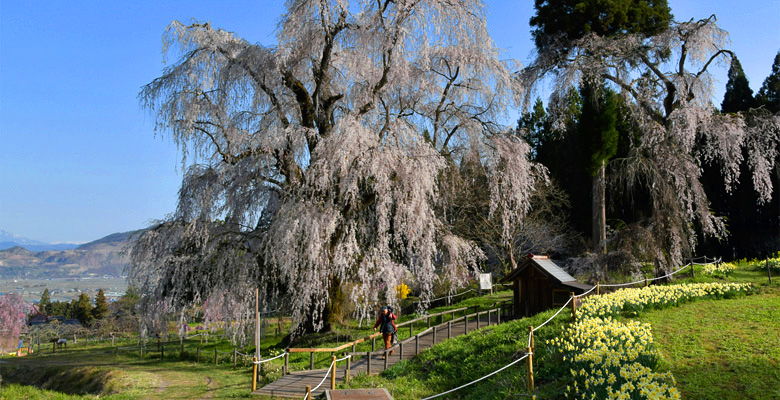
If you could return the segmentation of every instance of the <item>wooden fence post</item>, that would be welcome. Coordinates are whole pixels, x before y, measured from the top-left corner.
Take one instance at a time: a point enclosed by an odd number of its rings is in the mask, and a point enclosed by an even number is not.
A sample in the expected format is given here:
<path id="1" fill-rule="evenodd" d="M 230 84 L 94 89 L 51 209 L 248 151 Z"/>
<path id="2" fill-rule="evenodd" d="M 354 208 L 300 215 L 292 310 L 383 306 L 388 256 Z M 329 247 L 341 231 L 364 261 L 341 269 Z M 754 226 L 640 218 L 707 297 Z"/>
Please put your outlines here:
<path id="1" fill-rule="evenodd" d="M 413 332 L 413 322 L 410 322 L 409 327 L 409 331 L 410 339 L 413 335 L 414 337 Z M 373 352 L 373 348 L 372 346 L 372 350 Z"/>
<path id="2" fill-rule="evenodd" d="M 576 321 L 576 300 L 574 292 L 570 292 L 571 300 L 571 315 L 573 320 Z"/>
<path id="3" fill-rule="evenodd" d="M 600 295 L 600 284 L 597 280 L 596 286 L 596 290 L 595 288 L 596 294 L 596 295 Z"/>
<path id="4" fill-rule="evenodd" d="M 371 352 L 366 352 L 367 362 L 367 375 L 371 375 Z"/>
<path id="5" fill-rule="evenodd" d="M 535 349 L 534 336 L 533 326 L 529 326 L 530 345 L 531 351 L 532 351 Z"/>
<path id="6" fill-rule="evenodd" d="M 415 356 L 418 355 L 419 351 L 419 335 L 415 336 Z"/>
<path id="7" fill-rule="evenodd" d="M 349 383 L 351 372 L 351 355 L 347 358 L 347 362 L 345 374 L 345 383 Z"/>
<path id="8" fill-rule="evenodd" d="M 451 329 L 452 321 L 448 321 L 447 324 L 447 338 L 450 339 L 451 337 Z"/>
<path id="9" fill-rule="evenodd" d="M 330 384 L 330 388 L 331 390 L 335 390 L 336 375 L 336 356 L 332 354 L 332 368 Z"/>
<path id="10" fill-rule="evenodd" d="M 283 375 L 285 375 L 289 374 L 289 353 L 286 352 L 284 356 L 284 360 Z"/>
<path id="11" fill-rule="evenodd" d="M 257 380 L 258 370 L 257 357 L 253 357 L 253 364 L 252 385 L 252 392 L 256 392 Z"/>
<path id="12" fill-rule="evenodd" d="M 383 371 L 387 369 L 388 365 L 388 357 L 389 359 L 388 349 L 385 349 L 383 355 L 383 361 L 384 359 L 383 366 Z"/>
<path id="13" fill-rule="evenodd" d="M 198 347 L 196 347 L 196 363 L 199 363 L 200 353 L 201 349 Z"/>
<path id="14" fill-rule="evenodd" d="M 216 347 L 215 348 L 215 366 L 218 366 L 218 351 Z"/>
<path id="15" fill-rule="evenodd" d="M 311 398 L 311 386 L 309 385 L 306 386 L 306 391 L 305 398 L 308 400 L 312 399 Z"/>
<path id="16" fill-rule="evenodd" d="M 238 349 L 234 348 L 233 357 L 233 368 L 235 369 L 237 366 L 237 350 Z"/>
<path id="17" fill-rule="evenodd" d="M 142 359 L 143 355 L 143 348 L 141 347 L 139 347 L 139 359 Z"/>
<path id="18" fill-rule="evenodd" d="M 769 282 L 770 286 L 772 283 L 772 279 L 770 267 L 768 259 L 768 257 L 766 257 L 766 266 Z"/>
<path id="19" fill-rule="evenodd" d="M 464 334 L 467 334 L 468 332 L 468 315 L 464 316 Z"/>
<path id="20" fill-rule="evenodd" d="M 527 347 L 527 354 L 529 354 L 527 358 L 527 387 L 529 392 L 533 392 L 534 388 L 533 367 L 533 355 L 531 347 Z"/>
<path id="21" fill-rule="evenodd" d="M 431 326 L 431 319 L 430 314 L 427 318 L 427 328 L 430 328 Z"/>
<path id="22" fill-rule="evenodd" d="M 376 339 L 376 337 L 373 337 L 372 339 L 372 343 L 371 350 L 372 352 L 375 351 Z"/>
<path id="23" fill-rule="evenodd" d="M 399 344 L 399 361 L 404 359 L 403 358 L 404 344 L 405 343 L 401 342 Z"/>
<path id="24" fill-rule="evenodd" d="M 310 352 L 310 370 L 313 370 L 314 364 L 314 352 Z"/>
<path id="25" fill-rule="evenodd" d="M 694 266 L 692 258 L 690 261 L 691 263 L 691 278 L 694 278 Z"/>

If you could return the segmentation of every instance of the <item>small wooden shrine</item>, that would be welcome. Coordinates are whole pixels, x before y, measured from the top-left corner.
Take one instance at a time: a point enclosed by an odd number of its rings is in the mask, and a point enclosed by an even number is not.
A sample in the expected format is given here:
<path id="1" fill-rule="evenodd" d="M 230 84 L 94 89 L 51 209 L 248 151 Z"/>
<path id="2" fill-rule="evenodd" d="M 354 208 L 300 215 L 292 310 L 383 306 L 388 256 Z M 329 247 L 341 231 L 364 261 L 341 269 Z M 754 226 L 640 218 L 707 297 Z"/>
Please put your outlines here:
<path id="1" fill-rule="evenodd" d="M 548 309 L 564 305 L 569 298 L 571 292 L 581 294 L 590 289 L 591 285 L 581 283 L 558 266 L 547 256 L 537 256 L 531 254 L 512 271 L 499 281 L 502 283 L 507 283 L 511 282 L 514 294 L 514 318 L 531 316 Z"/>

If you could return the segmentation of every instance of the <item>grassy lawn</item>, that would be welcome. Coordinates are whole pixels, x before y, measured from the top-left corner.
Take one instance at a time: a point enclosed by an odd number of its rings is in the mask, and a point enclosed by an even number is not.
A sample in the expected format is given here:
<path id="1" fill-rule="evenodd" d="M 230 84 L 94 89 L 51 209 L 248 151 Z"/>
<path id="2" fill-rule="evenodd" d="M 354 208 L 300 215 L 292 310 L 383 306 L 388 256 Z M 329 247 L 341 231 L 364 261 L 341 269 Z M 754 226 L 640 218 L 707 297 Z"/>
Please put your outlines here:
<path id="1" fill-rule="evenodd" d="M 780 399 L 780 287 L 765 288 L 761 294 L 731 300 L 699 302 L 688 304 L 683 307 L 645 313 L 638 320 L 651 324 L 656 345 L 663 355 L 660 369 L 671 371 L 677 380 L 677 386 L 685 399 Z"/>
<path id="2" fill-rule="evenodd" d="M 5 359 L 0 368 L 4 383 L 0 398 L 85 399 L 98 398 L 117 399 L 157 398 L 162 399 L 219 398 L 249 397 L 251 368 L 241 367 L 234 370 L 231 365 L 216 366 L 211 362 L 197 363 L 172 359 L 163 361 L 145 357 L 141 360 L 136 357 L 122 356 L 116 357 L 106 348 L 83 350 L 60 356 L 28 356 L 13 360 Z M 9 386 L 8 382 L 19 382 L 51 390 L 43 391 L 33 387 L 18 384 Z"/>

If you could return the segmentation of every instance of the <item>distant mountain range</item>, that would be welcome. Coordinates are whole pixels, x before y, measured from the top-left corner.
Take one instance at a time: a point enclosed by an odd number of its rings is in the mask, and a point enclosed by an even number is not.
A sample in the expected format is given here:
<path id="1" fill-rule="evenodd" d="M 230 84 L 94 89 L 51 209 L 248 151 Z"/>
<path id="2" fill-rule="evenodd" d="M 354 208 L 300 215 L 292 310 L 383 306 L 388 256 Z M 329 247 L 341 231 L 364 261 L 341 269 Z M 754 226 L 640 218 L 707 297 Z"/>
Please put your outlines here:
<path id="1" fill-rule="evenodd" d="M 139 230 L 112 234 L 92 242 L 79 245 L 61 245 L 74 247 L 69 248 L 48 250 L 35 250 L 43 246 L 57 246 L 19 237 L 14 235 L 14 239 L 20 238 L 27 241 L 24 245 L 14 241 L 14 246 L 0 250 L 0 278 L 58 278 L 96 276 L 121 276 L 128 260 L 124 250 Z M 10 242 L 4 236 L 0 236 L 1 243 Z M 9 233 L 2 231 L 0 235 Z"/>
<path id="2" fill-rule="evenodd" d="M 56 251 L 73 249 L 77 248 L 80 244 L 66 243 L 48 243 L 28 238 L 0 229 L 0 250 L 3 250 L 18 246 L 22 247 L 32 252 L 56 250 Z"/>

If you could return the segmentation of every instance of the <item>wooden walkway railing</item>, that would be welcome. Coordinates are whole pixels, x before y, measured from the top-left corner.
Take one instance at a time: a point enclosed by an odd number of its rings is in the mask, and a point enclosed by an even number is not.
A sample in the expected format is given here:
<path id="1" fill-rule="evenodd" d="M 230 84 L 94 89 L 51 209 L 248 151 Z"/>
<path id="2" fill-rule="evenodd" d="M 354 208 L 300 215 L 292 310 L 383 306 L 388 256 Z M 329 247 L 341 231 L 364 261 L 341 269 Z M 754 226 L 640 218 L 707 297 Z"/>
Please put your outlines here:
<path id="1" fill-rule="evenodd" d="M 398 324 L 399 332 L 402 327 L 410 326 L 410 333 L 415 323 L 425 322 L 427 329 L 399 342 L 389 349 L 376 349 L 374 339 L 381 334 L 374 334 L 334 348 L 289 348 L 285 357 L 285 365 L 281 378 L 252 393 L 258 395 L 297 398 L 302 398 L 306 393 L 306 387 L 316 387 L 323 379 L 328 369 L 313 369 L 313 353 L 332 353 L 330 359 L 335 359 L 336 353 L 352 347 L 352 351 L 342 353 L 353 357 L 335 369 L 335 376 L 330 376 L 331 385 L 321 387 L 311 393 L 313 397 L 335 385 L 337 381 L 342 382 L 359 373 L 378 373 L 404 359 L 414 357 L 422 351 L 450 338 L 490 325 L 500 323 L 502 319 L 502 309 L 507 308 L 503 306 L 477 312 L 473 307 L 461 308 L 424 316 Z M 290 372 L 288 366 L 289 353 L 310 353 L 310 369 L 305 371 Z M 372 339 L 372 350 L 363 352 L 354 351 L 355 345 Z M 455 314 L 463 312 L 462 316 L 456 318 Z M 444 321 L 446 315 L 450 315 L 451 319 Z M 439 317 L 439 324 L 435 323 L 435 317 Z M 467 310 L 475 310 L 470 315 Z"/>

